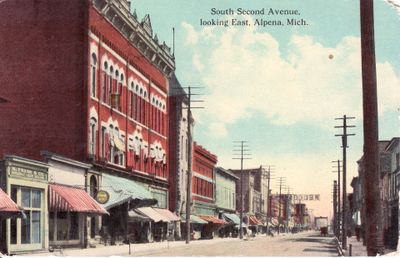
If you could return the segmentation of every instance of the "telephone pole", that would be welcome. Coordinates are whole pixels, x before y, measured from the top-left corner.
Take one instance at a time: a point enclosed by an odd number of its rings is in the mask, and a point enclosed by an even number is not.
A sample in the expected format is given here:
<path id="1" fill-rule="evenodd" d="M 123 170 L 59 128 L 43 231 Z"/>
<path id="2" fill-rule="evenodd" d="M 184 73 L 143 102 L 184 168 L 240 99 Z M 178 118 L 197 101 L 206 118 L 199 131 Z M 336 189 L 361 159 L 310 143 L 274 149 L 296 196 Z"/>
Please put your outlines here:
<path id="1" fill-rule="evenodd" d="M 338 181 L 334 180 L 333 191 L 333 205 L 334 219 L 333 224 L 334 222 L 334 228 L 333 230 L 335 235 L 338 237 L 339 234 L 338 229 L 338 218 L 339 216 L 337 210 L 338 210 L 337 197 L 337 191 L 338 189 L 337 182 Z"/>
<path id="2" fill-rule="evenodd" d="M 250 156 L 249 151 L 250 151 L 249 146 L 248 144 L 247 146 L 247 141 L 234 141 L 234 144 L 237 144 L 233 146 L 233 159 L 239 159 L 241 162 L 240 183 L 240 222 L 239 229 L 240 239 L 243 239 L 243 197 L 244 199 L 243 192 L 243 160 L 250 159 L 252 158 L 247 157 L 245 156 Z"/>
<path id="3" fill-rule="evenodd" d="M 369 256 L 375 256 L 379 253 L 384 253 L 383 238 L 383 231 L 381 219 L 382 215 L 379 184 L 380 179 L 379 172 L 379 156 L 378 141 L 379 137 L 378 128 L 377 86 L 376 73 L 375 47 L 374 36 L 374 23 L 373 0 L 360 0 L 361 47 L 362 67 L 362 82 L 363 104 L 364 157 L 364 162 L 365 170 L 364 177 L 366 193 L 365 199 L 366 203 L 366 225 L 367 247 L 367 252 Z"/>
<path id="4" fill-rule="evenodd" d="M 191 233 L 190 226 L 191 207 L 192 199 L 191 194 L 192 190 L 191 188 L 192 182 L 191 184 L 192 178 L 192 132 L 191 124 L 192 116 L 191 109 L 201 109 L 205 107 L 192 107 L 191 102 L 203 102 L 203 100 L 192 100 L 192 96 L 201 94 L 193 94 L 190 89 L 197 88 L 202 88 L 200 87 L 195 87 L 187 86 L 188 91 L 187 98 L 188 96 L 187 113 L 187 140 L 188 138 L 187 145 L 187 149 L 188 153 L 187 157 L 188 161 L 187 182 L 186 205 L 186 244 L 190 244 L 190 231 Z"/>
<path id="5" fill-rule="evenodd" d="M 341 136 L 342 142 L 343 160 L 342 164 L 343 172 L 343 181 L 342 186 L 343 190 L 342 195 L 342 247 L 347 250 L 347 232 L 346 223 L 347 209 L 346 202 L 347 204 L 346 182 L 346 162 L 347 156 L 346 151 L 348 147 L 347 144 L 347 137 L 349 136 L 353 136 L 356 134 L 348 134 L 347 132 L 347 128 L 352 128 L 356 126 L 352 125 L 348 125 L 347 120 L 356 118 L 354 117 L 347 117 L 345 114 L 344 116 L 339 118 L 335 118 L 335 120 L 341 120 L 343 121 L 343 125 L 339 126 L 335 126 L 335 128 L 342 128 L 343 130 L 343 134 L 337 134 L 334 136 Z"/>
<path id="6" fill-rule="evenodd" d="M 282 177 L 279 177 L 279 202 L 278 206 L 279 204 L 278 215 L 278 234 L 280 233 L 281 217 L 281 210 L 282 194 L 282 186 L 285 182 L 286 178 Z"/>
<path id="7" fill-rule="evenodd" d="M 336 233 L 338 239 L 340 239 L 340 235 L 341 219 L 340 220 L 341 209 L 340 205 L 341 205 L 340 189 L 341 185 L 340 183 L 341 177 L 340 178 L 341 168 L 341 164 L 340 160 L 336 160 L 338 161 L 332 161 L 332 163 L 337 163 L 337 167 L 334 166 L 333 168 L 337 168 L 337 171 L 333 171 L 333 173 L 337 173 L 338 174 L 337 187 L 337 210 Z"/>
<path id="8" fill-rule="evenodd" d="M 262 170 L 263 174 L 262 176 L 265 178 L 267 178 L 267 212 L 266 216 L 267 220 L 266 224 L 267 222 L 266 228 L 267 226 L 267 236 L 269 233 L 269 214 L 271 213 L 270 210 L 271 207 L 269 206 L 270 202 L 270 187 L 271 173 L 271 167 L 274 168 L 274 166 L 268 165 L 268 170 Z"/>

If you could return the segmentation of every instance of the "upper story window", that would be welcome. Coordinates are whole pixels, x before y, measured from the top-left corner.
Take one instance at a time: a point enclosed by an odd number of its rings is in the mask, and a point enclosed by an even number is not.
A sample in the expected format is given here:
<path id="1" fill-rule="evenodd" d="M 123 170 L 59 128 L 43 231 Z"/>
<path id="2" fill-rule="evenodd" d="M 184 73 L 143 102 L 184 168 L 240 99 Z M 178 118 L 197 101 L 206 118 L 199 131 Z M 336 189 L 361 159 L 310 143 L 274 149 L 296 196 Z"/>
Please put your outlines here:
<path id="1" fill-rule="evenodd" d="M 108 95 L 107 102 L 110 106 L 111 104 L 111 97 L 113 85 L 113 81 L 112 77 L 114 72 L 114 70 L 113 66 L 110 66 L 110 68 L 108 78 Z"/>
<path id="2" fill-rule="evenodd" d="M 91 80 L 90 85 L 91 85 L 90 89 L 91 95 L 92 97 L 96 97 L 96 83 L 97 59 L 96 55 L 93 52 L 91 56 L 90 80 Z"/>
<path id="3" fill-rule="evenodd" d="M 92 117 L 90 120 L 89 129 L 89 154 L 94 155 L 96 154 L 96 145 L 97 121 L 96 119 Z"/>
<path id="4" fill-rule="evenodd" d="M 108 64 L 105 60 L 103 67 L 102 82 L 102 88 L 101 93 L 102 97 L 101 97 L 103 102 L 105 103 L 107 100 L 107 80 L 108 74 L 107 76 L 108 70 Z"/>

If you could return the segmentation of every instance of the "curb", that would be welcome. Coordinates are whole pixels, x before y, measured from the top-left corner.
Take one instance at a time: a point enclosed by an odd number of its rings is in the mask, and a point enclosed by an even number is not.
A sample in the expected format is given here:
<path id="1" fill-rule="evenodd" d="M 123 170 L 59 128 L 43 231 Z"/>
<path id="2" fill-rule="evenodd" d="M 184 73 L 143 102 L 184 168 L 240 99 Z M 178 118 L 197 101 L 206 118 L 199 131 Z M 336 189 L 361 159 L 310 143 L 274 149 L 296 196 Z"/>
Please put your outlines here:
<path id="1" fill-rule="evenodd" d="M 341 246 L 339 241 L 337 237 L 335 236 L 334 238 L 336 243 L 337 251 L 339 256 L 346 256 L 346 250 L 341 248 L 343 247 Z"/>

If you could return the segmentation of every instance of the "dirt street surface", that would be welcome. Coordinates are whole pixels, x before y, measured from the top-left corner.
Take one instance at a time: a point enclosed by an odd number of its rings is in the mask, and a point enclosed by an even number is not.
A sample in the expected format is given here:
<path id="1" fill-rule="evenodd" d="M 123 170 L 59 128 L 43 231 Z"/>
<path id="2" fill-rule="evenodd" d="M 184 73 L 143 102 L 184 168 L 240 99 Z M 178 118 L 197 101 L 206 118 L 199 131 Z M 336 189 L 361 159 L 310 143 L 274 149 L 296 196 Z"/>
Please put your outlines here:
<path id="1" fill-rule="evenodd" d="M 166 248 L 162 249 L 141 251 L 132 253 L 133 256 L 337 256 L 336 248 L 332 237 L 321 237 L 317 232 L 305 232 L 307 233 L 289 234 L 272 237 L 259 236 L 242 241 L 236 240 L 226 242 L 212 241 L 204 241 L 204 245 L 200 241 L 192 242 L 188 245 Z"/>

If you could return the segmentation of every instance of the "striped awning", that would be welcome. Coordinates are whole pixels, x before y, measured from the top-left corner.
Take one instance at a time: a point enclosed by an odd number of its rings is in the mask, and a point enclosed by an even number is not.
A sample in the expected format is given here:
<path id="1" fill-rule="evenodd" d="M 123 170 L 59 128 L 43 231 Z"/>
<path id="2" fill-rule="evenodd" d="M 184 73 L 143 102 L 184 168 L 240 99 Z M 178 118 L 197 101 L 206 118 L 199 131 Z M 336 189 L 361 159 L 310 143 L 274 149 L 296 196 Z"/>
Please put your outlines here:
<path id="1" fill-rule="evenodd" d="M 21 214 L 22 211 L 21 210 L 15 202 L 1 189 L 0 190 L 0 216 L 3 217 L 7 217 Z"/>
<path id="2" fill-rule="evenodd" d="M 249 219 L 250 225 L 262 225 L 262 222 L 258 219 L 255 217 L 257 216 L 251 215 L 250 214 Z"/>
<path id="3" fill-rule="evenodd" d="M 153 208 L 155 211 L 159 213 L 163 216 L 167 218 L 168 218 L 168 220 L 172 222 L 175 221 L 179 221 L 180 219 L 180 217 L 179 217 L 167 209 L 157 208 Z"/>
<path id="4" fill-rule="evenodd" d="M 195 215 L 192 215 L 191 213 L 190 218 L 190 223 L 195 224 L 208 224 L 208 222 L 202 219 Z M 181 214 L 181 218 L 183 223 L 186 223 L 186 214 Z"/>
<path id="5" fill-rule="evenodd" d="M 216 217 L 209 215 L 199 215 L 200 218 L 206 221 L 216 224 L 227 224 L 227 222 L 223 220 L 219 219 Z"/>
<path id="6" fill-rule="evenodd" d="M 141 207 L 143 208 L 138 208 L 134 210 L 137 211 L 142 214 L 148 217 L 155 222 L 170 222 L 170 220 L 166 217 L 162 215 L 153 208 L 151 207 Z"/>
<path id="7" fill-rule="evenodd" d="M 108 214 L 108 212 L 90 196 L 87 192 L 82 189 L 69 186 L 60 185 L 54 184 L 49 184 L 49 211 L 59 211 L 80 212 L 85 213 L 104 214 Z"/>

